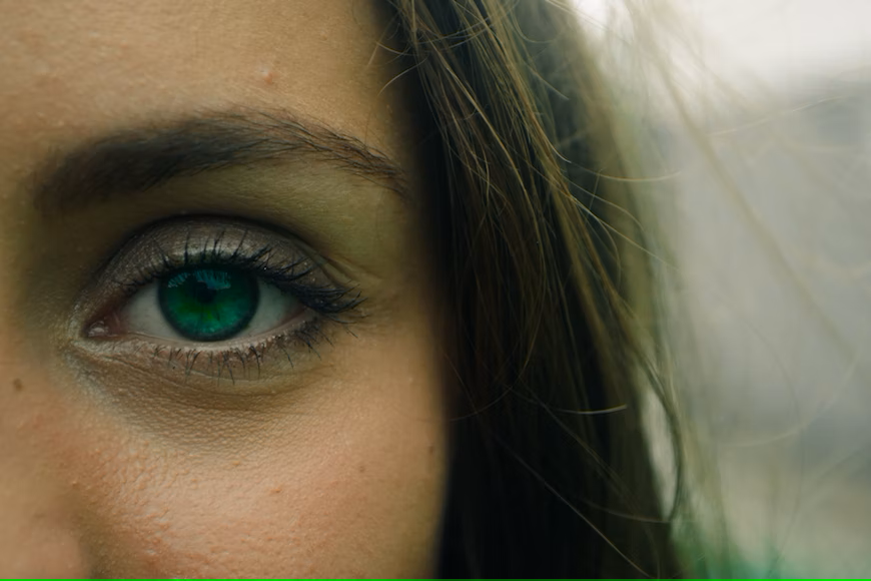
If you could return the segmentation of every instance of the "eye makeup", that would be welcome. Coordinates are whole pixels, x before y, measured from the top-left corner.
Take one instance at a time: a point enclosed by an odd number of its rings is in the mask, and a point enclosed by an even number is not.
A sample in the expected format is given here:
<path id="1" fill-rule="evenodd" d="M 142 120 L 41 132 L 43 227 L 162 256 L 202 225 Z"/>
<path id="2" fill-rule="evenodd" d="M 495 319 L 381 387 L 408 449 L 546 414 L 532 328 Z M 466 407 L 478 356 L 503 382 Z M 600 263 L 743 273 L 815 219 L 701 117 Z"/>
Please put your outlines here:
<path id="1" fill-rule="evenodd" d="M 140 368 L 157 367 L 162 374 L 178 374 L 251 381 L 259 377 L 265 362 L 283 361 L 291 366 L 316 351 L 317 342 L 329 339 L 329 324 L 347 328 L 363 298 L 351 281 L 347 281 L 302 242 L 268 227 L 215 216 L 164 220 L 133 236 L 107 263 L 81 301 L 80 311 L 86 314 L 78 343 L 85 349 Z"/>

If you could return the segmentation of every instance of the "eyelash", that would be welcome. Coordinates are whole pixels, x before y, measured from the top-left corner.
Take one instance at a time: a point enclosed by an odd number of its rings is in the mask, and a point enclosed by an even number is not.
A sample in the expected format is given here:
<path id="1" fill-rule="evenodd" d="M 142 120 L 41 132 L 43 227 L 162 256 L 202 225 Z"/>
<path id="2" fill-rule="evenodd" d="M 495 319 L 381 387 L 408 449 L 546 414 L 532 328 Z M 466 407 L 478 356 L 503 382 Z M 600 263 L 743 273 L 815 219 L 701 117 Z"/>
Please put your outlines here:
<path id="1" fill-rule="evenodd" d="M 320 285 L 312 283 L 299 283 L 301 279 L 312 274 L 319 267 L 310 258 L 300 258 L 282 267 L 270 264 L 269 259 L 273 250 L 271 246 L 265 246 L 249 256 L 239 255 L 238 250 L 230 255 L 217 249 L 217 239 L 212 248 L 191 252 L 185 248 L 182 262 L 177 264 L 173 257 L 161 250 L 155 261 L 141 268 L 134 280 L 121 284 L 126 287 L 126 294 L 128 298 L 142 287 L 165 277 L 174 270 L 192 267 L 226 267 L 237 268 L 260 278 L 293 296 L 308 308 L 324 316 L 336 316 L 357 306 L 362 300 L 358 293 L 354 294 L 352 289 L 338 285 Z"/>
<path id="2" fill-rule="evenodd" d="M 185 373 L 189 374 L 201 356 L 208 355 L 208 374 L 220 377 L 226 367 L 233 381 L 231 363 L 241 362 L 244 370 L 250 362 L 256 363 L 258 370 L 265 354 L 274 349 L 282 351 L 289 363 L 293 366 L 292 352 L 301 346 L 319 356 L 316 346 L 322 339 L 332 344 L 324 329 L 325 322 L 333 322 L 347 328 L 351 321 L 342 315 L 350 313 L 364 301 L 363 297 L 355 289 L 332 281 L 326 282 L 312 280 L 318 278 L 329 280 L 325 275 L 318 277 L 323 267 L 310 257 L 301 252 L 291 260 L 275 259 L 274 246 L 264 245 L 255 250 L 242 250 L 246 237 L 244 233 L 236 248 L 231 251 L 222 247 L 222 235 L 218 235 L 200 248 L 192 250 L 187 242 L 180 257 L 174 256 L 155 243 L 144 265 L 137 268 L 134 275 L 125 281 L 114 281 L 121 291 L 119 300 L 113 301 L 115 313 L 145 286 L 164 279 L 176 270 L 194 267 L 234 268 L 249 274 L 292 296 L 313 315 L 306 321 L 289 328 L 281 327 L 273 334 L 243 340 L 235 339 L 214 343 L 207 347 L 192 345 L 176 346 L 162 345 L 151 337 L 148 342 L 153 351 L 153 360 L 165 355 L 170 365 L 178 361 L 184 361 Z M 106 337 L 104 317 L 91 324 L 85 334 L 93 338 Z"/>

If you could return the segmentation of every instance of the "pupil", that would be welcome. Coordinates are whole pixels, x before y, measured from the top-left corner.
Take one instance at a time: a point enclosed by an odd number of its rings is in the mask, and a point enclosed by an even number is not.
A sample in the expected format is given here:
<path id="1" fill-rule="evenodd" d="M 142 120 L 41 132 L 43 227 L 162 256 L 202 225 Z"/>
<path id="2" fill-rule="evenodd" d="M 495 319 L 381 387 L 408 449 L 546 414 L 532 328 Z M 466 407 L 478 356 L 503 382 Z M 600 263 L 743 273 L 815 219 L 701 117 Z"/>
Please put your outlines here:
<path id="1" fill-rule="evenodd" d="M 196 300 L 202 303 L 212 303 L 219 292 L 210 288 L 208 283 L 204 281 L 196 281 L 193 293 L 196 298 Z"/>
<path id="2" fill-rule="evenodd" d="M 176 271 L 161 281 L 158 288 L 158 301 L 162 316 L 172 328 L 185 338 L 200 342 L 219 341 L 231 338 L 246 328 L 251 321 L 259 305 L 259 291 L 256 278 L 242 271 L 216 268 L 196 268 Z"/>

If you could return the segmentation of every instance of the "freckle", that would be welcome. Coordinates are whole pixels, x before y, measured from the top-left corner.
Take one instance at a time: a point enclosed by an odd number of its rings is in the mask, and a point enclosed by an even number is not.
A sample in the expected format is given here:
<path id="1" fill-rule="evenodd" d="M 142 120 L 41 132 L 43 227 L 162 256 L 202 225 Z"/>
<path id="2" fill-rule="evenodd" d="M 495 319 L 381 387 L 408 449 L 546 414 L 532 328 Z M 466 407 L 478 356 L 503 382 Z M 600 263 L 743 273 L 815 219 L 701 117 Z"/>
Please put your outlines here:
<path id="1" fill-rule="evenodd" d="M 21 380 L 17 378 L 12 381 L 12 383 L 14 391 L 19 392 L 23 390 L 24 386 Z"/>
<path id="2" fill-rule="evenodd" d="M 429 455 L 433 455 L 434 453 L 435 446 L 434 445 L 430 445 L 428 448 L 428 451 Z"/>
<path id="3" fill-rule="evenodd" d="M 363 464 L 362 464 L 358 467 L 358 471 L 363 474 L 366 470 L 366 466 Z"/>

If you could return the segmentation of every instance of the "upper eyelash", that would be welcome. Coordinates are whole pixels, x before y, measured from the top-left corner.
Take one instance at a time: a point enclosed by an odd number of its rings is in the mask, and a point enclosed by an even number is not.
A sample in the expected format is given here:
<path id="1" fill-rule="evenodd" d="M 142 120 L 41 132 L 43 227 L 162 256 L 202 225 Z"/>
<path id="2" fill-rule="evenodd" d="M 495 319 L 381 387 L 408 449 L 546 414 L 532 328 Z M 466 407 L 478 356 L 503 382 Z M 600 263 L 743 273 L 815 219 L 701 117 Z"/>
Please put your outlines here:
<path id="1" fill-rule="evenodd" d="M 244 238 L 231 253 L 220 247 L 221 235 L 215 237 L 210 246 L 192 250 L 187 242 L 180 261 L 157 245 L 158 255 L 140 269 L 134 279 L 121 283 L 125 291 L 125 295 L 130 296 L 148 284 L 161 279 L 173 270 L 198 266 L 218 266 L 238 268 L 256 276 L 290 294 L 302 304 L 321 315 L 333 318 L 358 306 L 364 300 L 355 289 L 335 283 L 325 284 L 312 281 L 300 282 L 321 267 L 308 257 L 300 257 L 288 262 L 278 262 L 272 259 L 274 248 L 267 245 L 250 254 L 240 254 Z"/>

